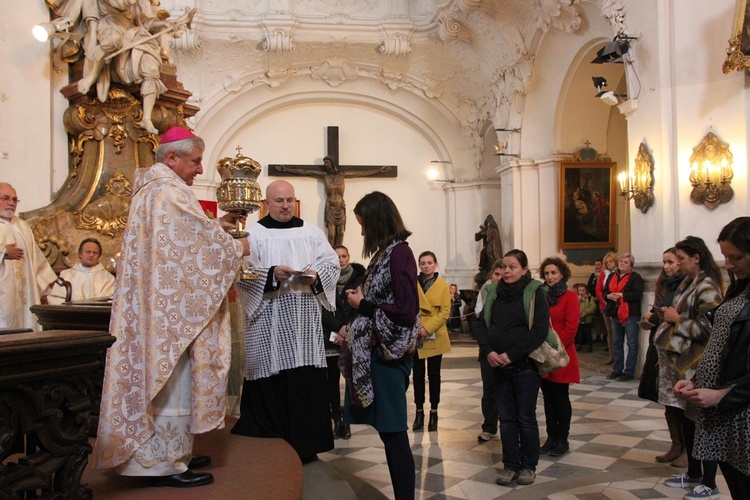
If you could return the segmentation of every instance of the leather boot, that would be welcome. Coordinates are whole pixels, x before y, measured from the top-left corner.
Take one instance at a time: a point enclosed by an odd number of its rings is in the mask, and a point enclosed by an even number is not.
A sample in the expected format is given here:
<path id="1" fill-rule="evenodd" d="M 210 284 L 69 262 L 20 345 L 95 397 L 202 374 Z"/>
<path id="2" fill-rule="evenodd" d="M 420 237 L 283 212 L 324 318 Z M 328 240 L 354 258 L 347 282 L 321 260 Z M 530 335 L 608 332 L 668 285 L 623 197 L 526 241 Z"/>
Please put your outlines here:
<path id="1" fill-rule="evenodd" d="M 413 431 L 418 431 L 423 429 L 424 423 L 424 411 L 422 410 L 417 410 L 416 413 L 412 428 Z"/>
<path id="2" fill-rule="evenodd" d="M 539 451 L 540 455 L 545 455 L 550 453 L 555 447 L 556 439 L 552 436 L 548 436 L 548 437 L 545 443 L 541 446 Z"/>
<path id="3" fill-rule="evenodd" d="M 684 449 L 681 424 L 679 420 L 675 414 L 669 411 L 665 411 L 665 418 L 667 423 L 671 441 L 672 443 L 670 449 L 665 453 L 655 457 L 656 461 L 662 463 L 668 463 L 678 460 L 683 453 Z M 684 460 L 686 467 L 687 465 L 687 456 Z"/>
<path id="4" fill-rule="evenodd" d="M 673 461 L 670 465 L 674 467 L 688 467 L 689 463 L 688 461 L 688 457 L 686 452 L 683 452 L 677 459 Z"/>
<path id="5" fill-rule="evenodd" d="M 334 415 L 333 418 L 334 423 L 333 434 L 333 438 L 338 440 L 341 436 L 341 428 L 342 422 L 343 420 L 341 415 Z"/>
<path id="6" fill-rule="evenodd" d="M 567 438 L 561 437 L 556 439 L 555 444 L 549 454 L 552 457 L 559 457 L 565 455 L 569 450 L 569 444 Z"/>
<path id="7" fill-rule="evenodd" d="M 438 426 L 438 415 L 437 410 L 431 410 L 428 425 L 428 431 L 433 432 L 431 431 L 436 431 Z"/>
<path id="8" fill-rule="evenodd" d="M 339 422 L 340 428 L 340 438 L 343 439 L 347 440 L 351 438 L 351 432 L 350 425 L 345 423 L 344 420 L 344 416 L 342 411 Z"/>

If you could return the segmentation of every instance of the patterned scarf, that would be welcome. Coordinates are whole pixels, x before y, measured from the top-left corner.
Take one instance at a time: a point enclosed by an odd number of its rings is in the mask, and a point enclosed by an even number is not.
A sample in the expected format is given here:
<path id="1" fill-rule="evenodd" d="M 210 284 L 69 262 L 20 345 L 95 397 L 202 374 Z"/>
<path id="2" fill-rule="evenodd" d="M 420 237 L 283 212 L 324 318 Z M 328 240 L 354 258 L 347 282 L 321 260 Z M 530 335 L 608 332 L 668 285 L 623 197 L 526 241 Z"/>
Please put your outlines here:
<path id="1" fill-rule="evenodd" d="M 627 274 L 621 275 L 619 271 L 614 272 L 609 284 L 609 291 L 613 293 L 622 293 L 632 273 L 633 272 L 628 272 Z M 619 305 L 617 315 L 619 324 L 625 325 L 629 317 L 629 304 L 621 297 L 619 300 Z"/>
<path id="2" fill-rule="evenodd" d="M 413 326 L 403 327 L 395 324 L 389 319 L 381 308 L 376 308 L 375 316 L 371 318 L 358 313 L 348 326 L 344 342 L 341 348 L 339 366 L 348 384 L 351 394 L 351 403 L 356 406 L 367 407 L 374 401 L 374 392 L 371 369 L 371 352 L 376 349 L 379 358 L 388 361 L 397 361 L 413 354 L 415 350 L 417 334 L 420 325 L 418 312 Z M 396 239 L 386 249 L 377 253 L 369 263 L 363 288 L 364 299 L 375 305 L 384 304 L 393 304 L 395 300 L 391 282 L 390 259 L 394 247 L 404 242 Z"/>
<path id="3" fill-rule="evenodd" d="M 568 289 L 567 284 L 563 279 L 553 285 L 548 287 L 547 295 L 549 302 L 550 306 L 554 306 L 558 303 L 559 299 Z"/>

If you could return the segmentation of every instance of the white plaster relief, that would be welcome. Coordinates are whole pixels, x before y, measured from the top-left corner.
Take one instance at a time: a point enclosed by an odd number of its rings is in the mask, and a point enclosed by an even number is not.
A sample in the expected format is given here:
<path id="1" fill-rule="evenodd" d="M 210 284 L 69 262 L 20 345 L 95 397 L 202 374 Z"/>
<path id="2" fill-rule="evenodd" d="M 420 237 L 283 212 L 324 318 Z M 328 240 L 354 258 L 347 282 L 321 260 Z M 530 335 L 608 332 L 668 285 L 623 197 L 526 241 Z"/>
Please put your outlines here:
<path id="1" fill-rule="evenodd" d="M 353 80 L 357 78 L 358 70 L 356 66 L 347 61 L 339 59 L 334 59 L 330 61 L 325 60 L 317 66 L 311 67 L 311 78 L 322 80 L 330 86 L 335 88 L 347 81 Z"/>
<path id="2" fill-rule="evenodd" d="M 601 7 L 602 13 L 612 27 L 616 36 L 627 34 L 627 27 L 625 23 L 625 9 L 624 0 L 601 0 Z"/>
<path id="3" fill-rule="evenodd" d="M 408 36 L 397 32 L 395 35 L 390 36 L 381 42 L 382 43 L 377 47 L 380 54 L 393 56 L 404 55 L 411 52 L 411 44 Z"/>
<path id="4" fill-rule="evenodd" d="M 192 52 L 201 48 L 203 41 L 199 34 L 192 30 L 187 30 L 178 38 L 173 38 L 171 42 L 172 49 L 187 52 Z"/>
<path id="5" fill-rule="evenodd" d="M 537 27 L 543 32 L 547 32 L 552 27 L 569 33 L 575 31 L 580 27 L 581 19 L 576 7 L 572 4 L 574 0 L 539 0 L 538 7 Z"/>
<path id="6" fill-rule="evenodd" d="M 454 18 L 446 16 L 440 20 L 438 33 L 441 40 L 445 42 L 455 40 L 459 37 L 462 27 L 461 23 Z"/>
<path id="7" fill-rule="evenodd" d="M 291 34 L 281 29 L 275 29 L 264 36 L 261 41 L 261 45 L 262 49 L 268 52 L 291 52 L 295 50 L 296 45 Z"/>
<path id="8" fill-rule="evenodd" d="M 457 8 L 463 12 L 468 14 L 478 9 L 482 5 L 483 0 L 458 0 L 456 4 Z"/>

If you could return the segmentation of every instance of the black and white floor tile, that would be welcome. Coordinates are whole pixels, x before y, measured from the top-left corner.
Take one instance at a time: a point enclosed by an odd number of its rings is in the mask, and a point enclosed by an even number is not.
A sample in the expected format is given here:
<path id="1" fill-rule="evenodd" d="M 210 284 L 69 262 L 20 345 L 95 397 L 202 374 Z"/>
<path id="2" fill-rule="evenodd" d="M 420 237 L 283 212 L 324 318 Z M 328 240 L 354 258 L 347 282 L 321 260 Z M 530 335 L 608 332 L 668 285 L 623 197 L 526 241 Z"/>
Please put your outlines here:
<path id="1" fill-rule="evenodd" d="M 663 485 L 664 478 L 686 471 L 655 462 L 654 457 L 669 448 L 669 439 L 662 406 L 637 398 L 637 381 L 621 382 L 607 380 L 608 367 L 602 365 L 607 353 L 600 347 L 593 353 L 581 353 L 582 383 L 570 386 L 573 414 L 570 436 L 570 453 L 558 458 L 541 456 L 535 485 L 502 487 L 495 484 L 498 470 L 502 468 L 502 448 L 499 438 L 480 444 L 477 440 L 482 419 L 480 407 L 481 384 L 475 346 L 458 345 L 443 360 L 441 402 L 439 409 L 439 427 L 437 432 L 409 432 L 417 469 L 417 499 L 436 499 L 550 498 L 555 499 L 638 499 L 681 498 L 689 491 Z M 381 442 L 375 430 L 366 426 L 353 426 L 350 440 L 336 440 L 336 449 L 319 457 L 335 470 L 352 474 L 378 489 L 389 498 L 394 498 Z M 540 393 L 538 413 L 542 443 L 545 437 L 543 406 Z M 720 475 L 716 480 L 725 498 L 730 498 L 725 483 Z M 408 416 L 410 423 L 414 415 L 413 405 Z M 412 401 L 411 389 L 406 397 Z"/>

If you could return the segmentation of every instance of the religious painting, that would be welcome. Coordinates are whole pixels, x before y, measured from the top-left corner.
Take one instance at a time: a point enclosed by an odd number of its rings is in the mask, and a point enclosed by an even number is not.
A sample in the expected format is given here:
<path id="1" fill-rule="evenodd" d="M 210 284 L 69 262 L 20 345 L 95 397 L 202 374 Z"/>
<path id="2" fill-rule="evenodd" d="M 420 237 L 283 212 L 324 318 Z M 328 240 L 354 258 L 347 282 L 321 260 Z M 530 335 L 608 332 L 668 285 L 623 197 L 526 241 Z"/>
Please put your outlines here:
<path id="1" fill-rule="evenodd" d="M 615 248 L 615 182 L 616 162 L 563 162 L 561 166 L 560 186 L 559 233 L 560 245 L 562 249 Z"/>
<path id="2" fill-rule="evenodd" d="M 260 209 L 258 212 L 258 221 L 267 215 L 268 215 L 268 208 L 264 198 L 261 202 Z M 294 216 L 300 218 L 300 206 L 301 202 L 298 198 L 295 204 L 295 211 Z"/>

